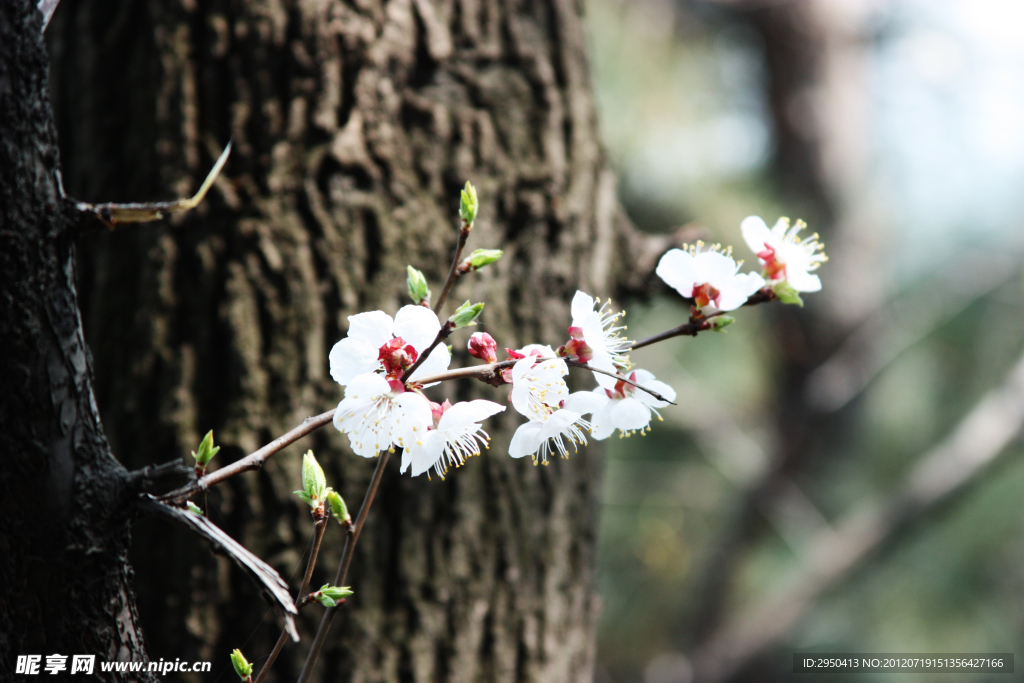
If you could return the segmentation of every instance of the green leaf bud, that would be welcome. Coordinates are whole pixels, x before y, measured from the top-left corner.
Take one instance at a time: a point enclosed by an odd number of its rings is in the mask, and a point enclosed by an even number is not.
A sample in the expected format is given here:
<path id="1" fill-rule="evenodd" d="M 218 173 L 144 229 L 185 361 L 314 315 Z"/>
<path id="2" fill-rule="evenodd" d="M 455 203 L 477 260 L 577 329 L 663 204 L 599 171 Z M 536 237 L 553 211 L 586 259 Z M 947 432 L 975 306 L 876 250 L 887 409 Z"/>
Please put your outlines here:
<path id="1" fill-rule="evenodd" d="M 408 264 L 407 269 L 407 287 L 409 295 L 416 304 L 430 301 L 431 293 L 423 273 L 412 266 Z"/>
<path id="2" fill-rule="evenodd" d="M 318 591 L 323 595 L 335 601 L 339 601 L 353 594 L 353 591 L 348 587 L 332 586 L 326 584 Z"/>
<path id="3" fill-rule="evenodd" d="M 468 300 L 456 310 L 449 319 L 448 322 L 452 324 L 453 329 L 457 329 L 476 324 L 475 322 L 484 308 L 484 303 L 470 304 L 472 303 Z"/>
<path id="4" fill-rule="evenodd" d="M 503 250 L 493 249 L 477 249 L 467 258 L 463 262 L 468 270 L 478 270 L 499 260 L 503 254 Z"/>
<path id="5" fill-rule="evenodd" d="M 304 491 L 308 496 L 311 502 L 311 505 L 318 504 L 323 501 L 326 491 L 326 481 L 324 473 L 322 469 L 317 462 L 311 450 L 310 450 L 303 456 L 302 473 L 302 479 Z"/>
<path id="6" fill-rule="evenodd" d="M 220 446 L 214 447 L 213 434 L 211 429 L 205 436 L 199 446 L 198 451 L 193 451 L 192 454 L 196 461 L 196 465 L 204 469 L 207 464 L 220 450 Z"/>
<path id="7" fill-rule="evenodd" d="M 332 489 L 328 489 L 327 500 L 330 506 L 332 514 L 340 523 L 344 523 L 351 522 L 351 518 L 346 504 L 342 496 Z"/>
<path id="8" fill-rule="evenodd" d="M 245 658 L 239 649 L 234 649 L 230 656 L 233 667 L 236 672 L 243 681 L 246 681 L 250 679 L 253 667 Z"/>
<path id="9" fill-rule="evenodd" d="M 201 508 L 191 501 L 187 501 L 187 508 L 188 512 L 198 515 L 203 516 L 204 514 Z"/>
<path id="10" fill-rule="evenodd" d="M 798 292 L 787 280 L 780 280 L 771 285 L 772 290 L 779 301 L 785 304 L 794 304 L 803 307 L 803 301 Z"/>
<path id="11" fill-rule="evenodd" d="M 724 332 L 726 327 L 735 322 L 735 318 L 723 315 L 721 316 L 717 316 L 711 319 L 712 323 L 711 329 L 716 332 Z"/>
<path id="12" fill-rule="evenodd" d="M 478 210 L 478 199 L 476 190 L 468 180 L 465 187 L 461 192 L 461 197 L 459 214 L 464 224 L 471 226 L 475 220 Z"/>

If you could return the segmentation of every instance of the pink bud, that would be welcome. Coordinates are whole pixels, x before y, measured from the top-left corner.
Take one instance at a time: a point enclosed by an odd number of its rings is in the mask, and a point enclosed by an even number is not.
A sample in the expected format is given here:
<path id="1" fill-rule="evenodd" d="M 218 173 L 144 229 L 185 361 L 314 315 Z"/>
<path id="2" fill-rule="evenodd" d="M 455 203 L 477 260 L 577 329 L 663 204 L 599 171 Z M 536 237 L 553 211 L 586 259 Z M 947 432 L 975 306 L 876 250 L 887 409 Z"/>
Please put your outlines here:
<path id="1" fill-rule="evenodd" d="M 497 362 L 496 348 L 497 348 L 495 340 L 486 332 L 477 332 L 470 336 L 468 344 L 469 353 L 474 357 L 479 358 L 488 363 L 493 363 Z"/>
<path id="2" fill-rule="evenodd" d="M 568 329 L 571 338 L 575 340 L 583 340 L 584 338 L 582 327 L 576 326 L 570 326 Z"/>

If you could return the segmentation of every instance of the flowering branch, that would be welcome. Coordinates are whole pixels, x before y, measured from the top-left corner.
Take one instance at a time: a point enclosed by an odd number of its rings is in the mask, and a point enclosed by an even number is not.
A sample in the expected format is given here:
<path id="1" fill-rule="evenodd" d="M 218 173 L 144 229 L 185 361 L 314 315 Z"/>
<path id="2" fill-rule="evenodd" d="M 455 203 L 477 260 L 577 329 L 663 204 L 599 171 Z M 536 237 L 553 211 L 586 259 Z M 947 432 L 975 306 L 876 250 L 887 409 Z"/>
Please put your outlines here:
<path id="1" fill-rule="evenodd" d="M 380 483 L 385 467 L 391 452 L 385 449 L 379 456 L 362 504 L 353 526 L 349 528 L 347 537 L 333 585 L 340 586 L 344 584 L 356 544 Z M 319 656 L 334 616 L 341 604 L 333 607 L 329 607 L 325 610 L 297 683 L 306 683 Z"/>
<path id="2" fill-rule="evenodd" d="M 280 436 L 256 451 L 233 463 L 200 478 L 189 485 L 161 496 L 160 499 L 166 501 L 181 501 L 200 491 L 204 491 L 242 472 L 259 469 L 270 456 L 306 435 L 327 424 L 333 419 L 334 409 L 312 417 L 308 417 L 297 427 Z"/>
<path id="3" fill-rule="evenodd" d="M 723 315 L 724 311 L 719 311 L 705 316 L 693 317 L 686 323 L 666 331 L 635 342 L 631 345 L 630 350 L 634 350 L 672 338 L 680 336 L 691 336 L 696 337 L 699 332 L 711 330 L 716 328 L 716 323 L 713 319 Z M 742 306 L 752 306 L 777 300 L 775 293 L 770 287 L 765 287 L 752 294 Z"/>
<path id="4" fill-rule="evenodd" d="M 316 562 L 323 535 L 330 517 L 329 512 L 315 523 L 314 540 L 302 583 L 294 602 L 296 609 L 301 608 L 308 590 L 309 585 Z M 283 630 L 272 651 L 263 665 L 254 683 L 262 683 L 279 654 L 288 638 L 288 630 Z"/>
<path id="5" fill-rule="evenodd" d="M 455 328 L 455 325 L 449 320 L 444 323 L 441 327 L 432 343 L 421 353 L 419 354 L 417 359 L 409 368 L 405 370 L 400 379 L 403 384 L 408 381 L 411 376 L 426 360 L 438 345 L 447 339 Z"/>

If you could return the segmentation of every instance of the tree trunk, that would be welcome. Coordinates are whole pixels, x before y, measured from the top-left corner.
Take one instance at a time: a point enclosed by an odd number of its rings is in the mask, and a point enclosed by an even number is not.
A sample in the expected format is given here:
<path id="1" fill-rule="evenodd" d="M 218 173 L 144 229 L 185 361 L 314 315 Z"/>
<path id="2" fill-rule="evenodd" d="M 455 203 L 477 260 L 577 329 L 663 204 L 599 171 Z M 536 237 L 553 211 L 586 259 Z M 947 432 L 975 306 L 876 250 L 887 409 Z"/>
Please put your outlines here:
<path id="1" fill-rule="evenodd" d="M 142 661 L 145 657 L 128 567 L 129 505 L 133 489 L 123 467 L 112 457 L 100 425 L 91 382 L 91 362 L 86 349 L 78 310 L 73 252 L 75 212 L 59 194 L 57 141 L 47 88 L 47 58 L 40 32 L 43 20 L 32 2 L 0 2 L 0 341 L 0 520 L 0 680 L 14 680 L 17 656 L 66 655 L 64 675 L 70 671 L 72 654 L 94 654 L 101 660 Z M 99 680 L 113 680 L 94 669 Z M 132 680 L 152 680 L 146 673 Z"/>
<path id="2" fill-rule="evenodd" d="M 343 391 L 328 375 L 327 351 L 347 332 L 347 315 L 377 308 L 393 314 L 405 302 L 405 264 L 421 267 L 437 292 L 449 265 L 457 231 L 458 188 L 469 178 L 478 188 L 482 207 L 469 247 L 504 248 L 504 259 L 458 286 L 451 299 L 485 300 L 484 328 L 504 346 L 564 342 L 575 288 L 604 297 L 638 281 L 629 259 L 639 248 L 617 206 L 615 184 L 598 143 L 579 3 L 567 0 L 354 0 L 178 3 L 64 0 L 51 27 L 55 96 L 68 192 L 86 201 L 163 199 L 190 194 L 230 137 L 234 154 L 204 205 L 183 220 L 125 229 L 87 239 L 81 277 L 86 335 L 95 352 L 98 402 L 115 454 L 131 468 L 183 457 L 211 427 L 223 449 L 214 464 L 224 465 L 340 400 Z M 348 575 L 355 592 L 335 624 L 319 668 L 321 681 L 590 681 L 597 611 L 594 574 L 599 455 L 593 446 L 544 468 L 507 457 L 507 443 L 519 419 L 509 410 L 491 423 L 492 449 L 441 481 L 403 478 L 390 466 Z M 268 653 L 279 630 L 242 576 L 203 546 L 154 520 L 137 532 L 133 549 L 143 620 L 155 659 L 214 660 L 216 673 L 236 646 L 255 659 Z M 296 576 L 312 525 L 297 498 L 300 453 L 311 446 L 350 506 L 357 507 L 374 465 L 348 451 L 347 440 L 329 427 L 209 494 L 210 517 L 287 577 Z M 294 680 L 320 610 L 306 609 L 300 626 L 304 643 L 286 647 L 274 670 L 280 680 Z M 341 534 L 330 528 L 312 585 L 328 582 L 339 557 Z M 446 385 L 451 400 L 481 397 L 502 401 L 505 392 L 481 385 Z M 464 336 L 453 336 L 455 367 L 469 363 Z"/>

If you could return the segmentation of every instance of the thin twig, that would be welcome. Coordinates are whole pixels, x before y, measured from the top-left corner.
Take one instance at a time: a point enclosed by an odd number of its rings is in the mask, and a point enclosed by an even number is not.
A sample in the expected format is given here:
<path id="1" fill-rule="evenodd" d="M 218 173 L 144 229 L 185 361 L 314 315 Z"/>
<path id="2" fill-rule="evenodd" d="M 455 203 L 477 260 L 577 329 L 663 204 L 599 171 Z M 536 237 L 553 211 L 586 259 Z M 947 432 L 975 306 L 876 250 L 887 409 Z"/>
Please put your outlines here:
<path id="1" fill-rule="evenodd" d="M 200 491 L 204 491 L 242 472 L 259 469 L 270 456 L 315 430 L 331 422 L 335 411 L 333 409 L 316 416 L 308 417 L 297 427 L 287 432 L 254 452 L 231 464 L 207 474 L 191 484 L 161 496 L 160 500 L 183 500 Z"/>
<path id="2" fill-rule="evenodd" d="M 421 353 L 418 356 L 417 361 L 403 373 L 400 380 L 403 383 L 407 382 L 412 375 L 426 360 L 436 347 L 447 339 L 455 328 L 451 321 L 446 321 L 441 327 L 432 343 Z"/>
<path id="3" fill-rule="evenodd" d="M 570 367 L 582 368 L 592 372 L 607 375 L 634 387 L 642 390 L 659 400 L 672 405 L 678 405 L 656 392 L 633 381 L 617 373 L 613 373 L 590 366 L 584 362 L 573 360 L 565 359 L 566 364 Z"/>
<path id="4" fill-rule="evenodd" d="M 455 253 L 451 267 L 443 288 L 433 309 L 435 313 L 439 312 L 446 301 L 448 296 L 456 281 L 460 275 L 459 270 L 462 254 L 472 229 L 472 224 L 462 220 L 460 227 L 460 231 Z"/>
<path id="5" fill-rule="evenodd" d="M 691 336 L 696 337 L 699 332 L 710 330 L 713 326 L 712 319 L 724 314 L 724 311 L 720 311 L 698 318 L 692 318 L 687 322 L 677 327 L 633 343 L 629 350 L 634 350 L 678 336 Z M 771 302 L 778 298 L 768 286 L 759 290 L 749 297 L 743 306 L 751 306 Z"/>
<path id="6" fill-rule="evenodd" d="M 322 518 L 316 523 L 313 544 L 302 583 L 295 599 L 295 607 L 299 609 L 308 591 L 309 585 L 316 562 L 323 535 L 330 517 L 328 509 Z M 286 630 L 282 630 L 278 640 L 253 683 L 262 683 L 282 649 L 289 635 Z"/>
<path id="7" fill-rule="evenodd" d="M 344 584 L 353 555 L 354 549 L 375 496 L 387 462 L 391 452 L 385 449 L 379 457 L 354 525 L 350 530 L 344 547 L 342 556 L 333 586 L 339 586 Z M 306 683 L 320 654 L 332 620 L 339 606 L 326 608 L 297 683 Z"/>

